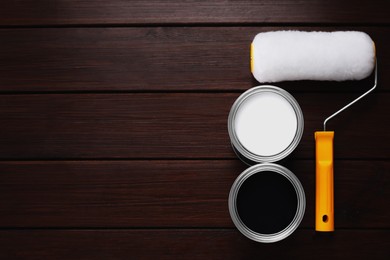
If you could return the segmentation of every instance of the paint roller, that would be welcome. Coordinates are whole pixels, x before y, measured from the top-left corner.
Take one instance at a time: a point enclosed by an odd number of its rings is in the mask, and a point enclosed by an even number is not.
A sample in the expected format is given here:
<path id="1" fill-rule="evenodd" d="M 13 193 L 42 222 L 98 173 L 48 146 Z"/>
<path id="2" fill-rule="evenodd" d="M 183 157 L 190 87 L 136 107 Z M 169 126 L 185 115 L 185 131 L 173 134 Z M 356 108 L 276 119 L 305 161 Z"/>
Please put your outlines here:
<path id="1" fill-rule="evenodd" d="M 255 78 L 261 83 L 300 80 L 342 81 L 349 80 L 360 80 L 370 76 L 375 67 L 374 86 L 356 99 L 325 119 L 323 126 L 324 130 L 315 132 L 316 152 L 316 202 L 315 227 L 316 231 L 334 231 L 333 152 L 333 145 L 334 131 L 326 131 L 326 123 L 332 118 L 374 90 L 377 84 L 377 72 L 375 46 L 370 36 L 363 32 L 353 31 L 321 32 L 287 31 L 274 31 L 257 34 L 251 45 L 251 70 Z"/>

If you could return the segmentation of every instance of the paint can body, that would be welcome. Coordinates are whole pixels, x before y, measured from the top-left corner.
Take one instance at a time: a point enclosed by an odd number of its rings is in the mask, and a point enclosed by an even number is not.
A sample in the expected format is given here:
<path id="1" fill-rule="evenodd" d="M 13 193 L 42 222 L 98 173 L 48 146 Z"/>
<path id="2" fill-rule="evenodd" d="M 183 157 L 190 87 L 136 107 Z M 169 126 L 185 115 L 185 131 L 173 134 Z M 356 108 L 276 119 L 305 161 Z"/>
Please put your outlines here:
<path id="1" fill-rule="evenodd" d="M 299 225 L 304 215 L 306 202 L 305 195 L 303 188 L 297 177 L 291 171 L 284 167 L 273 163 L 265 163 L 255 165 L 242 172 L 232 185 L 229 196 L 229 212 L 232 220 L 239 231 L 247 237 L 257 242 L 270 243 L 279 241 L 287 237 L 293 233 Z"/>
<path id="2" fill-rule="evenodd" d="M 230 111 L 228 121 L 228 131 L 232 146 L 238 157 L 246 163 L 250 165 L 263 162 L 272 162 L 279 161 L 289 155 L 297 146 L 303 134 L 304 124 L 303 113 L 297 101 L 286 91 L 280 88 L 269 85 L 265 85 L 252 88 L 240 95 L 233 105 Z"/>

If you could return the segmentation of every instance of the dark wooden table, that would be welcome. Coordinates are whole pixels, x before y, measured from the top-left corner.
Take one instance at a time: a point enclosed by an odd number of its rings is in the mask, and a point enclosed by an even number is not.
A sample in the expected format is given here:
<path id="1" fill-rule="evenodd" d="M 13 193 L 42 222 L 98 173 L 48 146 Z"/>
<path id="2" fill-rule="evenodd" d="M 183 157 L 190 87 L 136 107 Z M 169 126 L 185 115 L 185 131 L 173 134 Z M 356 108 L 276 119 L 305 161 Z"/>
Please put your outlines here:
<path id="1" fill-rule="evenodd" d="M 315 259 L 390 259 L 390 48 L 390 3 L 386 0 L 343 1 L 333 0 L 191 1 L 57 0 L 43 1 L 21 0 L 1 2 L 0 14 L 0 259 L 290 259 L 294 258 Z M 359 30 L 369 33 L 376 43 L 379 69 L 379 85 L 376 91 L 331 122 L 329 128 L 335 130 L 335 205 L 336 231 L 330 237 L 314 233 L 314 188 L 315 184 L 313 131 L 321 129 L 323 119 L 372 85 L 373 77 L 357 82 L 285 82 L 278 84 L 294 95 L 302 107 L 305 118 L 305 132 L 300 145 L 284 164 L 296 174 L 303 184 L 307 199 L 307 210 L 299 229 L 287 239 L 273 244 L 262 244 L 250 241 L 235 229 L 228 214 L 227 199 L 231 183 L 247 167 L 237 159 L 230 147 L 227 129 L 227 116 L 232 103 L 246 89 L 258 85 L 249 72 L 249 43 L 258 32 L 282 29 L 321 30 Z"/>

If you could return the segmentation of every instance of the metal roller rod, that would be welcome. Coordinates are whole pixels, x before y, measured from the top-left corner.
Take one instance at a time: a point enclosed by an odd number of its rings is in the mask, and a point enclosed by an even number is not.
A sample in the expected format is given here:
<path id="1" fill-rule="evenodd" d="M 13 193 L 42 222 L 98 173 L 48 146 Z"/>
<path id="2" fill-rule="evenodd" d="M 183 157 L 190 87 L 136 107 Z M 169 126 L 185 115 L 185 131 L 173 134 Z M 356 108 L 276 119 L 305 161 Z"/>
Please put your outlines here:
<path id="1" fill-rule="evenodd" d="M 326 123 L 331 119 L 349 107 L 354 104 L 367 95 L 373 91 L 377 86 L 377 59 L 375 62 L 375 71 L 374 82 L 374 86 L 366 92 L 348 104 L 344 106 L 344 107 L 337 111 L 327 118 L 325 120 L 323 124 L 324 128 L 324 131 L 326 131 Z"/>

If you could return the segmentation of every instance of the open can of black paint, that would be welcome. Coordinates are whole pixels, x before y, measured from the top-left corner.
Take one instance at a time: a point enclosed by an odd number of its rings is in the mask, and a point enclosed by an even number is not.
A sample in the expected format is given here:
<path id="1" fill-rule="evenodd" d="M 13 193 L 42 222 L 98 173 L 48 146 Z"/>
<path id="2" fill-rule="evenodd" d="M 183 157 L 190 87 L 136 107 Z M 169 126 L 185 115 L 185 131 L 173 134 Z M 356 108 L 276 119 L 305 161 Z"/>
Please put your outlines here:
<path id="1" fill-rule="evenodd" d="M 247 237 L 257 242 L 270 243 L 279 241 L 287 237 L 295 231 L 299 225 L 304 215 L 306 202 L 304 190 L 298 178 L 289 170 L 283 166 L 272 163 L 264 163 L 255 165 L 242 172 L 232 185 L 229 196 L 229 212 L 232 220 L 239 231 Z"/>

